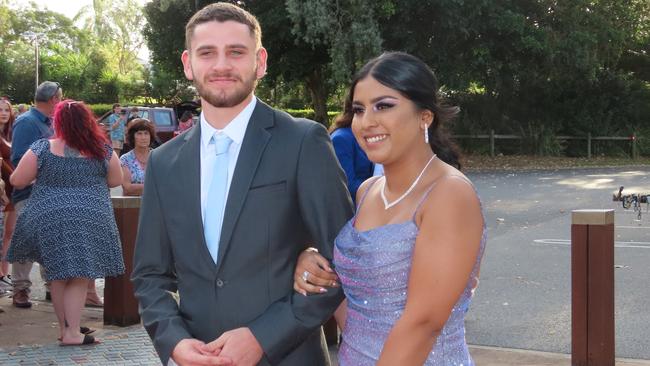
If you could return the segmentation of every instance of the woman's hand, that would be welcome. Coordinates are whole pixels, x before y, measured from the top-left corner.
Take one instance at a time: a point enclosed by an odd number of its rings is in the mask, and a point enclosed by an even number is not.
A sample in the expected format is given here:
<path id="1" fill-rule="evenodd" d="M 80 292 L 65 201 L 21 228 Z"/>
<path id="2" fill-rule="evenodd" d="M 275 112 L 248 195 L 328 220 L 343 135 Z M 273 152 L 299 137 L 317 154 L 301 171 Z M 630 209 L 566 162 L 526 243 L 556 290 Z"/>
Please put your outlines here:
<path id="1" fill-rule="evenodd" d="M 329 262 L 313 248 L 309 248 L 301 253 L 298 259 L 294 275 L 294 290 L 306 296 L 309 293 L 322 293 L 327 291 L 326 287 L 335 287 L 339 286 L 338 281 L 338 277 L 331 268 Z"/>

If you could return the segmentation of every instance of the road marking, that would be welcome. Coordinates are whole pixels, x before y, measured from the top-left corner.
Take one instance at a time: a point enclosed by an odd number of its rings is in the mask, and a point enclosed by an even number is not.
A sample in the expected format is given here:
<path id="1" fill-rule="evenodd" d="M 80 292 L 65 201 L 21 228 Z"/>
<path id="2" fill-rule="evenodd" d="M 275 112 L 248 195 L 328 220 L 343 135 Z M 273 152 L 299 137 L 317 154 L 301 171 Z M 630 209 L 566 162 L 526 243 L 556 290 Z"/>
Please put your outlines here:
<path id="1" fill-rule="evenodd" d="M 650 249 L 650 242 L 646 242 L 632 241 L 626 242 L 616 241 L 614 246 L 618 248 L 631 248 L 646 249 Z M 558 245 L 563 245 L 570 246 L 571 244 L 570 240 L 566 239 L 537 239 L 532 242 L 539 244 Z"/>
<path id="2" fill-rule="evenodd" d="M 616 226 L 616 228 L 627 229 L 650 229 L 650 227 L 640 226 Z"/>

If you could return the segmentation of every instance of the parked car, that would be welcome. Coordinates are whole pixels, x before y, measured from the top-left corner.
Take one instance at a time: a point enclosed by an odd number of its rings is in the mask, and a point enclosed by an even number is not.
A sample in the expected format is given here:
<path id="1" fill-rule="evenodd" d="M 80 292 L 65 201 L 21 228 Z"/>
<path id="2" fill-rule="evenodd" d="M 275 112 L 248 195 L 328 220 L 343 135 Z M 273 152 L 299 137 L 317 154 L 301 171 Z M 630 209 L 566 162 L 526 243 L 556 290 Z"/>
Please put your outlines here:
<path id="1" fill-rule="evenodd" d="M 174 131 L 178 129 L 178 118 L 174 109 L 166 107 L 138 107 L 137 117 L 147 119 L 153 123 L 155 127 L 157 137 L 160 143 L 164 143 L 173 137 Z M 102 116 L 98 122 L 104 125 L 107 130 L 109 128 L 107 120 L 111 113 L 108 113 Z M 121 110 L 126 113 L 130 117 L 133 107 L 126 107 Z"/>

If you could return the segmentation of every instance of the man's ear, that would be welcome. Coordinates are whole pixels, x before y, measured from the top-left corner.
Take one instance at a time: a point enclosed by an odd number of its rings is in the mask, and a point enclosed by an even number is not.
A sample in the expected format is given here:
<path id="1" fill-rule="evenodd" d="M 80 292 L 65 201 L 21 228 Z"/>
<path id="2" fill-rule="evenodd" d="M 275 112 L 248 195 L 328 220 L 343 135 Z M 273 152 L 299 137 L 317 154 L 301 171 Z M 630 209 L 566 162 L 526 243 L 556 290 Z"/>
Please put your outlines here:
<path id="1" fill-rule="evenodd" d="M 257 79 L 261 79 L 266 74 L 267 66 L 268 54 L 265 48 L 261 47 L 257 52 L 256 60 L 257 66 L 257 74 L 256 72 Z"/>
<path id="2" fill-rule="evenodd" d="M 185 75 L 188 80 L 193 80 L 193 74 L 191 66 L 190 55 L 189 50 L 184 50 L 181 56 L 181 58 L 183 65 L 183 70 Z"/>

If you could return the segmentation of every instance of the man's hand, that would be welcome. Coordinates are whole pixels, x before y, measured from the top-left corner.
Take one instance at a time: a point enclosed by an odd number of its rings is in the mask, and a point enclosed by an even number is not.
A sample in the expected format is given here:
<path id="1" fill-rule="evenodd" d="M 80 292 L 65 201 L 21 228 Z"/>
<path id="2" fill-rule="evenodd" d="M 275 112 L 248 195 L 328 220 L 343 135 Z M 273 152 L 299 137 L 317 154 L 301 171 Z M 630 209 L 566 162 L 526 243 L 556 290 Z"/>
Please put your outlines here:
<path id="1" fill-rule="evenodd" d="M 263 351 L 257 340 L 252 333 L 249 328 L 244 327 L 228 331 L 224 333 L 216 340 L 207 344 L 203 348 L 205 354 L 213 354 L 220 350 L 219 356 L 232 360 L 234 366 L 256 366 L 263 356 Z"/>
<path id="2" fill-rule="evenodd" d="M 220 355 L 220 348 L 215 348 L 214 352 L 207 353 L 202 350 L 206 346 L 204 342 L 196 339 L 183 339 L 175 346 L 172 354 L 172 358 L 175 363 L 180 366 L 233 366 L 232 359 Z"/>

